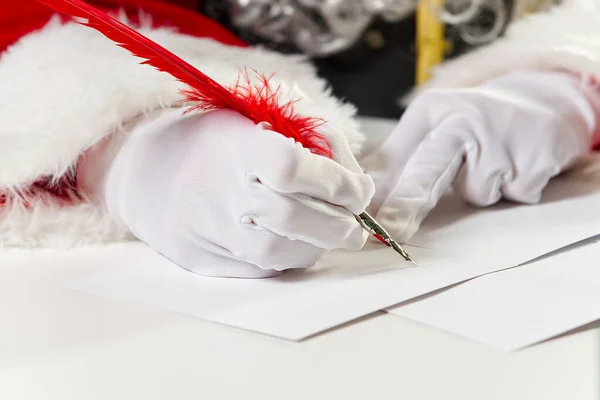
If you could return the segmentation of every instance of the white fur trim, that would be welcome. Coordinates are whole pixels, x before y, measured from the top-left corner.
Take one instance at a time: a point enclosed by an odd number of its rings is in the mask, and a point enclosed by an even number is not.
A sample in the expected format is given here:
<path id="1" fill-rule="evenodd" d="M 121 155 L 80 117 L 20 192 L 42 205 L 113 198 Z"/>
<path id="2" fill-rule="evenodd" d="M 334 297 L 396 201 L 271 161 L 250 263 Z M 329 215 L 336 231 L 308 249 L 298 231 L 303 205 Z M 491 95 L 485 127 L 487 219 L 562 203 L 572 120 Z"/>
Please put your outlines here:
<path id="1" fill-rule="evenodd" d="M 41 246 L 51 248 L 67 248 L 101 242 L 120 242 L 134 239 L 126 228 L 118 225 L 101 209 L 89 202 L 82 202 L 76 205 L 66 207 L 55 203 L 39 201 L 26 208 L 18 204 L 14 204 L 0 208 L 0 248 L 11 247 L 28 247 Z"/>
<path id="2" fill-rule="evenodd" d="M 490 79 L 518 69 L 563 70 L 600 77 L 600 3 L 596 0 L 563 0 L 562 4 L 553 8 L 549 11 L 529 15 L 512 23 L 505 36 L 489 45 L 470 52 L 463 56 L 443 64 L 432 71 L 433 78 L 416 90 L 403 101 L 408 102 L 416 95 L 428 89 L 441 89 L 474 86 Z"/>
<path id="3" fill-rule="evenodd" d="M 138 60 L 94 30 L 72 23 L 64 25 L 54 19 L 41 31 L 27 35 L 4 53 L 0 60 L 0 191 L 19 190 L 42 176 L 61 176 L 75 165 L 80 155 L 108 134 L 121 127 L 125 121 L 142 113 L 163 107 L 173 106 L 182 98 L 177 91 L 184 86 L 167 74 L 139 64 Z M 241 68 L 248 67 L 267 75 L 275 74 L 272 84 L 281 86 L 281 101 L 287 101 L 305 93 L 309 100 L 296 103 L 295 108 L 299 114 L 323 118 L 338 129 L 346 133 L 354 151 L 359 151 L 363 138 L 354 119 L 355 108 L 332 97 L 324 81 L 316 77 L 315 68 L 302 58 L 286 56 L 258 48 L 241 48 L 226 46 L 209 39 L 200 39 L 179 34 L 171 30 L 142 27 L 139 31 L 169 49 L 224 85 L 234 85 Z M 110 222 L 102 211 L 87 203 L 65 208 L 40 203 L 31 211 L 17 211 L 5 206 L 0 215 L 0 244 L 21 245 L 46 244 L 51 237 L 68 234 L 72 243 L 122 239 L 123 230 Z"/>

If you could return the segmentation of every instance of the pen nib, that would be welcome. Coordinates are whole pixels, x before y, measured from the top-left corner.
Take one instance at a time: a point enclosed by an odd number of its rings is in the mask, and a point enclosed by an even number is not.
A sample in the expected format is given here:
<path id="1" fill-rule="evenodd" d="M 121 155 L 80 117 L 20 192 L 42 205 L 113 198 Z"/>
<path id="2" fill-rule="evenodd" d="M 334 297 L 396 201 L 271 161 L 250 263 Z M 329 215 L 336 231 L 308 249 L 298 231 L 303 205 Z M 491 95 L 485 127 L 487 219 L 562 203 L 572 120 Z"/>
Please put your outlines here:
<path id="1" fill-rule="evenodd" d="M 391 247 L 398 253 L 407 261 L 412 262 L 415 266 L 419 267 L 419 264 L 413 260 L 410 256 L 387 232 L 377 221 L 366 212 L 363 212 L 361 215 L 355 216 L 357 220 L 362 226 L 366 230 L 371 233 L 380 241 L 385 244 L 389 247 Z"/>
<path id="2" fill-rule="evenodd" d="M 411 257 L 397 242 L 392 239 L 390 239 L 389 243 L 392 248 L 398 253 L 407 261 L 411 262 L 416 266 L 418 267 L 420 265 L 415 261 L 411 258 Z"/>

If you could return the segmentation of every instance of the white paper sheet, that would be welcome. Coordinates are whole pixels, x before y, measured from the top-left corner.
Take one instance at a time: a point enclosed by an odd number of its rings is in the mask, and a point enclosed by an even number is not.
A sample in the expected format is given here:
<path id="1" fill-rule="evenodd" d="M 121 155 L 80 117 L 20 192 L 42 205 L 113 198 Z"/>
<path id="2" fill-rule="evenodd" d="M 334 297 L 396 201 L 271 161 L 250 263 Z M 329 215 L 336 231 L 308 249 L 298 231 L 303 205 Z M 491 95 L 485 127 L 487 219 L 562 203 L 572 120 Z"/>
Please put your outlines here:
<path id="1" fill-rule="evenodd" d="M 600 319 L 600 244 L 594 243 L 520 267 L 477 278 L 430 297 L 388 310 L 392 314 L 405 317 L 506 351 L 516 350 L 545 340 Z"/>
<path id="2" fill-rule="evenodd" d="M 600 219 L 593 218 L 600 203 L 600 184 L 592 182 L 557 179 L 548 191 L 545 204 L 535 207 L 525 206 L 497 207 L 492 210 L 475 210 L 447 197 L 434 218 L 429 219 L 415 242 L 426 248 L 406 247 L 422 267 L 412 269 L 388 248 L 367 249 L 357 253 L 334 252 L 329 254 L 314 268 L 307 271 L 297 271 L 269 280 L 241 280 L 206 278 L 194 275 L 152 253 L 135 265 L 113 268 L 67 285 L 72 288 L 112 298 L 130 301 L 292 340 L 302 339 L 338 325 L 407 300 L 489 272 L 513 266 L 563 246 L 600 233 Z"/>
<path id="3" fill-rule="evenodd" d="M 317 267 L 306 271 L 295 271 L 272 279 L 256 280 L 207 278 L 195 275 L 150 252 L 135 265 L 113 268 L 67 284 L 71 288 L 111 298 L 129 301 L 291 340 L 299 340 L 338 325 L 419 295 L 464 280 L 478 272 L 467 267 L 452 270 L 451 265 L 460 265 L 457 260 L 452 261 L 447 257 L 437 257 L 429 250 L 413 249 L 415 256 L 426 263 L 427 268 L 399 267 L 397 255 L 387 249 L 377 249 L 351 253 L 344 252 L 327 254 Z"/>
<path id="4" fill-rule="evenodd" d="M 514 266 L 570 244 L 600 234 L 600 220 L 598 210 L 600 206 L 600 172 L 587 175 L 581 170 L 557 179 L 545 190 L 541 204 L 531 205 L 521 205 L 505 202 L 477 211 L 456 196 L 447 196 L 432 212 L 424 222 L 421 231 L 409 242 L 414 245 L 455 254 L 462 259 L 475 261 L 500 260 L 507 266 Z"/>

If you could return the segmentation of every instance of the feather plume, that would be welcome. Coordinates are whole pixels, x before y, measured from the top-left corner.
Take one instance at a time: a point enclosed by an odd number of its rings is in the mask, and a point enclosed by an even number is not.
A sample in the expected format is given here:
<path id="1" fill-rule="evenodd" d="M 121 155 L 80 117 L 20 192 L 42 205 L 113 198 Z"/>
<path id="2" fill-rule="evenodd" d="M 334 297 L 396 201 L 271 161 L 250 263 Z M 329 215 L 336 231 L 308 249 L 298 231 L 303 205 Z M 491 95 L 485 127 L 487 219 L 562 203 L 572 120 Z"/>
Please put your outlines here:
<path id="1" fill-rule="evenodd" d="M 167 73 L 189 87 L 182 91 L 186 101 L 194 102 L 193 110 L 207 110 L 232 109 L 256 123 L 263 122 L 269 123 L 274 131 L 293 139 L 314 153 L 331 158 L 332 152 L 324 136 L 318 133 L 317 129 L 324 121 L 314 118 L 301 116 L 294 113 L 293 100 L 281 105 L 279 103 L 279 90 L 269 87 L 270 79 L 255 71 L 260 78 L 260 84 L 252 84 L 247 69 L 243 71 L 235 86 L 228 88 L 224 87 L 179 57 L 141 34 L 103 12 L 80 0 L 37 0 L 60 13 L 73 17 L 80 24 L 93 28 L 120 46 L 143 60 L 141 64 L 146 64 Z"/>

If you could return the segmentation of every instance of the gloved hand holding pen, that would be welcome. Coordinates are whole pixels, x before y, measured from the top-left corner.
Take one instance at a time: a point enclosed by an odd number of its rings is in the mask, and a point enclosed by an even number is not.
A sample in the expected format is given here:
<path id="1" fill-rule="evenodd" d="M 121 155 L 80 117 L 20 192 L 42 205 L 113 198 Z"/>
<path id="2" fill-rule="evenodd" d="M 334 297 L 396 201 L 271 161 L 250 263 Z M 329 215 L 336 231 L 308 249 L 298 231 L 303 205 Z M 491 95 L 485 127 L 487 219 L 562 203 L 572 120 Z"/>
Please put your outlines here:
<path id="1" fill-rule="evenodd" d="M 130 229 L 133 234 L 181 266 L 203 275 L 254 278 L 272 276 L 286 269 L 311 267 L 326 250 L 341 249 L 360 250 L 368 236 L 353 216 L 364 211 L 374 193 L 373 180 L 362 171 L 351 152 L 344 135 L 331 133 L 327 135 L 336 161 L 313 154 L 292 140 L 270 130 L 268 126 L 255 124 L 233 111 L 223 110 L 200 115 L 190 114 L 182 117 L 182 109 L 165 110 L 149 121 L 132 122 L 131 132 L 116 134 L 87 154 L 80 166 L 79 183 L 88 194 L 107 207 L 112 216 Z"/>

